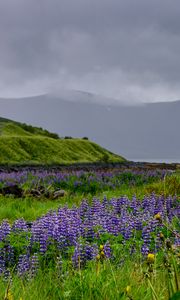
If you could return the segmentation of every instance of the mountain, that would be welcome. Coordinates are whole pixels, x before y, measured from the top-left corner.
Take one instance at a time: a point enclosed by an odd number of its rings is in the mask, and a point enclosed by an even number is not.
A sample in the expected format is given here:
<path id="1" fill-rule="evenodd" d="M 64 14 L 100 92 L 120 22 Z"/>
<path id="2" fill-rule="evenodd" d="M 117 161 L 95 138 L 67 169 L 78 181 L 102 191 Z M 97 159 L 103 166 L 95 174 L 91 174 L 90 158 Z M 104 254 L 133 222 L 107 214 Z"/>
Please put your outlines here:
<path id="1" fill-rule="evenodd" d="M 88 136 L 90 140 L 100 144 L 111 151 L 116 153 L 120 153 L 128 159 L 135 158 L 147 159 L 148 158 L 158 158 L 163 159 L 180 158 L 180 140 L 179 136 L 180 120 L 180 101 L 156 103 L 126 106 L 125 104 L 118 105 L 110 99 L 95 95 L 78 91 L 72 91 L 69 93 L 57 93 L 53 95 L 42 95 L 35 97 L 16 99 L 0 99 L 0 112 L 1 116 L 32 124 L 36 126 L 44 127 L 53 132 L 57 132 L 61 136 L 69 135 L 76 137 Z"/>
<path id="2" fill-rule="evenodd" d="M 125 160 L 121 157 L 114 154 L 94 143 L 86 139 L 73 139 L 69 137 L 63 138 L 60 139 L 57 134 L 48 131 L 40 128 L 3 118 L 0 118 L 0 164 L 8 163 L 9 164 L 65 164 L 87 162 L 107 161 L 114 162 L 120 162 Z"/>

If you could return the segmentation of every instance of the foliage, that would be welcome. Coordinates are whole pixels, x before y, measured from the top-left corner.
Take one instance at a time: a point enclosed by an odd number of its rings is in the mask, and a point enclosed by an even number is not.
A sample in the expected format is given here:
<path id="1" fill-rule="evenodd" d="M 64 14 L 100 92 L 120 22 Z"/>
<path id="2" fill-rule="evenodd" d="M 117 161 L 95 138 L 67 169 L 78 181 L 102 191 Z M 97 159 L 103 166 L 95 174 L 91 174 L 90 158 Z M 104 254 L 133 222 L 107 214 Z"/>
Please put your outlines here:
<path id="1" fill-rule="evenodd" d="M 108 163 L 109 159 L 109 155 L 106 153 L 105 152 L 102 156 L 102 161 L 106 163 Z"/>

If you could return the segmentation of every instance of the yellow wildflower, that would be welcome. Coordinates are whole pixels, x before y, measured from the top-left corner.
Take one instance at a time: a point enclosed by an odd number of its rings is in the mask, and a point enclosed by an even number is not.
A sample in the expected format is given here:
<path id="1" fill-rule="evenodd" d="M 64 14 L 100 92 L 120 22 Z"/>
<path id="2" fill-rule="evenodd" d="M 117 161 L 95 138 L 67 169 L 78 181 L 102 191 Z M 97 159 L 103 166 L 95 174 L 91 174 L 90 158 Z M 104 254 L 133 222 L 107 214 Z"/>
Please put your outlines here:
<path id="1" fill-rule="evenodd" d="M 149 253 L 147 257 L 147 262 L 152 264 L 153 262 L 154 264 L 155 259 L 155 255 L 153 253 Z"/>
<path id="2" fill-rule="evenodd" d="M 131 286 L 128 285 L 125 289 L 125 291 L 127 294 L 130 293 L 131 289 Z"/>
<path id="3" fill-rule="evenodd" d="M 104 248 L 104 246 L 102 245 L 100 245 L 99 249 L 102 251 Z"/>
<path id="4" fill-rule="evenodd" d="M 100 254 L 101 257 L 105 257 L 105 255 L 104 251 L 101 251 Z"/>
<path id="5" fill-rule="evenodd" d="M 160 221 L 161 219 L 161 215 L 162 214 L 158 213 L 153 217 L 157 220 Z"/>

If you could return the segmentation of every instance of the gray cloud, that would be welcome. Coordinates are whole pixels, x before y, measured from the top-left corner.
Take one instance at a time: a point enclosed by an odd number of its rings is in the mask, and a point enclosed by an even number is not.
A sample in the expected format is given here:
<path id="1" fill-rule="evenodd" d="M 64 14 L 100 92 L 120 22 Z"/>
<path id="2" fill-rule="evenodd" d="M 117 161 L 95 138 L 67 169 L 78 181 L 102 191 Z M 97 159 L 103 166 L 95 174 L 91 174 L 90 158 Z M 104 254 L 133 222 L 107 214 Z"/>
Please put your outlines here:
<path id="1" fill-rule="evenodd" d="M 179 0 L 67 0 L 0 0 L 0 96 L 14 96 L 34 94 L 57 90 L 59 88 L 76 89 L 89 91 L 125 101 L 155 101 L 179 99 L 180 91 L 179 83 L 180 67 L 179 55 L 180 51 L 180 5 Z"/>

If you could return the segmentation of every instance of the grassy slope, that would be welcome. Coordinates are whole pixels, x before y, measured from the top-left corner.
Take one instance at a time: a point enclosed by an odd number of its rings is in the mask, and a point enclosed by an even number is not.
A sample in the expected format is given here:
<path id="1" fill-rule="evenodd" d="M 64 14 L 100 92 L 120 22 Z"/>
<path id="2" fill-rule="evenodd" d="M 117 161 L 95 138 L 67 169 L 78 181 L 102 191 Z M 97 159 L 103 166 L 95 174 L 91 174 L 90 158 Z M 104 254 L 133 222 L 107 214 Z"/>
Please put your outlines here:
<path id="1" fill-rule="evenodd" d="M 87 140 L 79 139 L 55 139 L 47 136 L 45 131 L 39 128 L 32 127 L 34 131 L 33 133 L 28 131 L 23 128 L 21 123 L 19 123 L 0 118 L 0 163 L 11 163 L 40 164 L 63 163 L 86 162 L 94 162 L 102 160 L 103 156 L 107 153 L 109 161 L 123 161 L 124 159 L 117 155 L 115 155 L 96 144 Z"/>

